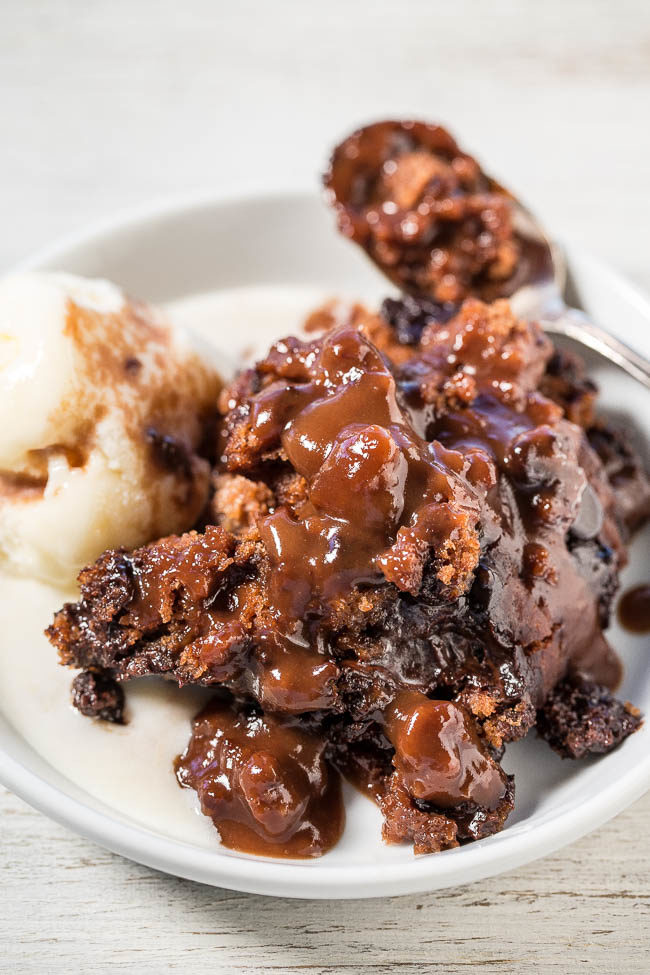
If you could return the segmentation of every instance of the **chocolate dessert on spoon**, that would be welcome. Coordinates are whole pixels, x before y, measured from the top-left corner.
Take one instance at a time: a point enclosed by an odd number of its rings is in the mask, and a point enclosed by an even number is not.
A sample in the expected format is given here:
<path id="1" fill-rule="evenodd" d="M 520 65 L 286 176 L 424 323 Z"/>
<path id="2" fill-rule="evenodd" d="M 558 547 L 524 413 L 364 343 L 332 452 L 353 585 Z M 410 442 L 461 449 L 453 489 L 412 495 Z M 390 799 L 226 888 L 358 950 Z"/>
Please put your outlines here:
<path id="1" fill-rule="evenodd" d="M 488 301 L 507 296 L 516 314 L 542 320 L 545 332 L 566 336 L 600 353 L 646 386 L 650 386 L 650 362 L 563 301 L 567 272 L 563 255 L 528 208 L 490 176 L 483 172 L 476 160 L 460 150 L 452 136 L 441 126 L 415 121 L 381 121 L 357 130 L 335 149 L 323 181 L 337 213 L 340 232 L 362 246 L 381 271 L 403 291 L 426 305 L 426 298 L 449 310 L 471 295 Z"/>

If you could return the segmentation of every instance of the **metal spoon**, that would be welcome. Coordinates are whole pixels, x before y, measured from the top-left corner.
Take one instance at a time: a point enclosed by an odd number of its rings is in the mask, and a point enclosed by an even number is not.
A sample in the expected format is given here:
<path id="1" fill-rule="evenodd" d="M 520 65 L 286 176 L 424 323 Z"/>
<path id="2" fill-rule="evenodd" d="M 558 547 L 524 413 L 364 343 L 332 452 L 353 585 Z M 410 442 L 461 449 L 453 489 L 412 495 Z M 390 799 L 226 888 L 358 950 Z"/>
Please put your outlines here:
<path id="1" fill-rule="evenodd" d="M 537 264 L 539 274 L 532 268 L 528 280 L 519 286 L 510 299 L 514 310 L 519 316 L 539 319 L 545 331 L 550 334 L 565 336 L 597 352 L 621 368 L 635 379 L 650 389 L 650 360 L 635 351 L 601 327 L 595 324 L 580 310 L 567 306 L 564 297 L 567 280 L 567 266 L 562 252 L 550 239 L 536 219 L 519 201 L 515 200 L 515 227 L 525 248 L 526 241 L 532 242 L 541 255 L 546 249 L 546 258 Z"/>

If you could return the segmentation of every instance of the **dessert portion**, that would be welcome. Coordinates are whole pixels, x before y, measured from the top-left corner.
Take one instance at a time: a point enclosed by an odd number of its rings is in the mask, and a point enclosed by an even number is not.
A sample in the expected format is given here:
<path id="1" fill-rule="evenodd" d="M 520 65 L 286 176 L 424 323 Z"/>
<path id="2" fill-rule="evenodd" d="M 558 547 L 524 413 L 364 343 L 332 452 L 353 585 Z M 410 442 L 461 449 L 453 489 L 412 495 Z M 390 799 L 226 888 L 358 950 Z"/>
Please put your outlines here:
<path id="1" fill-rule="evenodd" d="M 456 305 L 471 295 L 488 300 L 511 295 L 524 283 L 551 273 L 550 255 L 524 228 L 523 214 L 512 196 L 482 170 L 476 159 L 461 150 L 452 136 L 442 126 L 413 121 L 384 121 L 363 127 L 346 138 L 334 151 L 324 182 L 337 213 L 340 231 L 361 246 L 388 277 L 403 291 L 428 297 L 442 305 Z"/>
<path id="2" fill-rule="evenodd" d="M 295 856 L 319 856 L 336 841 L 342 827 L 338 771 L 380 804 L 387 842 L 411 842 L 417 853 L 434 852 L 501 830 L 514 802 L 514 783 L 499 764 L 505 747 L 535 726 L 560 753 L 574 756 L 607 751 L 639 726 L 640 715 L 611 695 L 619 679 L 619 663 L 604 635 L 624 555 L 625 478 L 614 483 L 587 437 L 595 421 L 587 407 L 569 417 L 582 392 L 578 376 L 554 364 L 552 344 L 537 325 L 515 319 L 506 301 L 467 300 L 455 314 L 437 315 L 434 302 L 387 303 L 379 315 L 353 305 L 345 321 L 338 306 L 334 327 L 309 341 L 286 338 L 252 369 L 242 373 L 220 397 L 221 422 L 215 433 L 211 501 L 193 532 L 161 538 L 140 548 L 109 550 L 80 574 L 81 599 L 60 609 L 47 633 L 65 664 L 90 673 L 98 688 L 84 695 L 84 713 L 120 719 L 120 697 L 111 698 L 111 685 L 154 673 L 175 681 L 215 687 L 219 696 L 195 721 L 190 745 L 176 763 L 180 783 L 195 789 L 225 844 L 248 852 Z M 633 474 L 648 489 L 639 464 Z"/>
<path id="3" fill-rule="evenodd" d="M 415 122 L 383 122 L 358 130 L 335 149 L 325 181 L 343 233 L 361 245 L 402 292 L 375 311 L 333 300 L 308 318 L 305 340 L 287 336 L 222 391 L 214 371 L 152 312 L 104 283 L 49 276 L 0 288 L 0 309 L 20 306 L 26 325 L 8 330 L 17 341 L 37 318 L 21 287 L 41 301 L 38 354 L 18 345 L 5 409 L 28 418 L 8 435 L 1 468 L 0 543 L 8 559 L 52 577 L 85 558 L 78 600 L 60 608 L 47 632 L 63 664 L 76 669 L 72 703 L 83 715 L 122 724 L 125 682 L 150 675 L 213 690 L 213 698 L 193 720 L 190 742 L 174 764 L 179 785 L 192 790 L 226 846 L 258 855 L 316 857 L 335 845 L 344 827 L 341 775 L 379 805 L 386 842 L 409 842 L 417 854 L 449 849 L 500 831 L 514 805 L 514 782 L 501 765 L 506 745 L 535 730 L 558 754 L 575 759 L 610 751 L 641 725 L 639 711 L 614 697 L 620 664 L 605 635 L 630 534 L 650 515 L 650 481 L 632 446 L 598 417 L 596 389 L 578 359 L 555 349 L 539 325 L 516 318 L 505 298 L 552 271 L 548 249 L 525 234 L 517 202 L 439 127 Z M 50 399 L 33 410 L 21 378 L 28 369 Z"/>
<path id="4" fill-rule="evenodd" d="M 0 561 L 8 571 L 37 577 L 61 586 L 72 581 L 81 567 L 115 544 L 133 546 L 160 535 L 184 530 L 195 523 L 209 498 L 210 466 L 203 444 L 213 418 L 220 384 L 216 371 L 183 333 L 172 329 L 157 311 L 139 302 L 131 301 L 113 284 L 54 273 L 13 274 L 0 282 L 0 374 L 4 388 L 0 411 Z"/>

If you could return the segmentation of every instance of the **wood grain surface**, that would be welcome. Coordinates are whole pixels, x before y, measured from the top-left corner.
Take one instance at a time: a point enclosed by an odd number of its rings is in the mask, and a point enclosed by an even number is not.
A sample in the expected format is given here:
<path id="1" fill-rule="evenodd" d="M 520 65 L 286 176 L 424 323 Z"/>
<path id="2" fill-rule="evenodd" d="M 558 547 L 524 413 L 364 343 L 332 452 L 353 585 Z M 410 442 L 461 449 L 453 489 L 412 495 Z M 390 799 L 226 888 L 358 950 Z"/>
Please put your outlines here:
<path id="1" fill-rule="evenodd" d="M 556 234 L 592 250 L 650 289 L 650 4 L 643 0 L 548 0 L 543 4 L 513 0 L 458 0 L 454 3 L 332 0 L 327 2 L 197 0 L 1 0 L 0 5 L 0 268 L 6 268 L 49 240 L 152 198 L 201 190 L 227 192 L 253 188 L 314 186 L 328 146 L 351 126 L 381 115 L 419 115 L 447 122 L 507 182 L 525 196 Z M 290 972 L 446 973 L 644 973 L 650 970 L 650 795 L 603 828 L 558 854 L 501 877 L 438 894 L 355 902 L 291 901 L 232 893 L 170 878 L 112 855 L 54 824 L 6 792 L 0 792 L 0 971 L 29 973 Z"/>
<path id="2" fill-rule="evenodd" d="M 269 972 L 331 972 L 415 975 L 423 970 L 453 975 L 470 971 L 494 971 L 511 975 L 571 975 L 576 972 L 645 974 L 648 970 L 650 910 L 649 855 L 647 838 L 650 804 L 648 796 L 615 819 L 611 824 L 563 851 L 518 871 L 462 888 L 432 894 L 349 902 L 287 900 L 219 890 L 163 875 L 103 851 L 49 821 L 7 793 L 0 798 L 3 852 L 0 926 L 5 944 L 2 971 L 35 973 L 68 972 L 126 973 L 197 972 L 213 967 L 220 972 L 254 973 Z"/>

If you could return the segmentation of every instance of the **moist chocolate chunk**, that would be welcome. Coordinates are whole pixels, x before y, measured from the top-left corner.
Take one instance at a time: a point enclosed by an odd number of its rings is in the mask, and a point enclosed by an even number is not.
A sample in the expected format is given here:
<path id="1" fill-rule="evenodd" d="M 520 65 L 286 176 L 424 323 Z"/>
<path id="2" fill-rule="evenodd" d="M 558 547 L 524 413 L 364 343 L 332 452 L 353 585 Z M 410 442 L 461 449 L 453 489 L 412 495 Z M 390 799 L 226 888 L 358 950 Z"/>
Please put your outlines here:
<path id="1" fill-rule="evenodd" d="M 195 723 L 190 745 L 178 765 L 183 784 L 194 788 L 227 843 L 283 854 L 318 855 L 332 838 L 307 843 L 315 790 L 341 772 L 381 805 L 386 841 L 410 841 L 418 853 L 446 849 L 500 830 L 513 806 L 513 784 L 499 763 L 507 744 L 524 736 L 548 709 L 554 687 L 578 669 L 597 685 L 615 687 L 620 664 L 603 634 L 625 555 L 611 480 L 581 425 L 567 418 L 570 389 L 556 385 L 544 395 L 554 348 L 538 326 L 515 319 L 506 301 L 468 300 L 447 320 L 423 304 L 422 321 L 402 342 L 394 322 L 357 306 L 337 310 L 330 329 L 307 340 L 285 338 L 223 393 L 208 524 L 184 535 L 160 539 L 134 551 L 109 551 L 80 575 L 81 599 L 61 608 L 48 632 L 65 665 L 99 670 L 119 682 L 155 673 L 180 684 L 201 683 L 223 696 Z M 601 723 L 623 706 L 601 694 Z M 295 749 L 305 734 L 313 761 L 307 770 Z"/>
<path id="2" fill-rule="evenodd" d="M 641 719 L 638 709 L 615 698 L 609 689 L 603 687 L 592 681 L 574 675 L 565 679 L 555 687 L 537 716 L 537 731 L 559 755 L 565 758 L 582 758 L 592 754 L 604 754 L 615 748 L 626 738 L 640 727 Z"/>
<path id="3" fill-rule="evenodd" d="M 112 677 L 98 670 L 85 670 L 76 675 L 72 683 L 72 703 L 83 715 L 119 724 L 124 724 L 124 696 L 123 689 Z"/>

